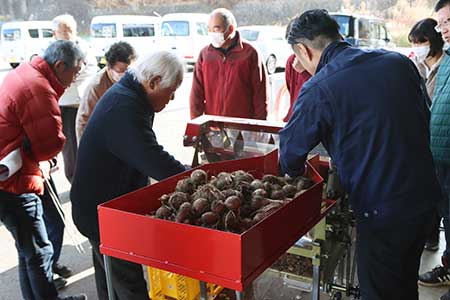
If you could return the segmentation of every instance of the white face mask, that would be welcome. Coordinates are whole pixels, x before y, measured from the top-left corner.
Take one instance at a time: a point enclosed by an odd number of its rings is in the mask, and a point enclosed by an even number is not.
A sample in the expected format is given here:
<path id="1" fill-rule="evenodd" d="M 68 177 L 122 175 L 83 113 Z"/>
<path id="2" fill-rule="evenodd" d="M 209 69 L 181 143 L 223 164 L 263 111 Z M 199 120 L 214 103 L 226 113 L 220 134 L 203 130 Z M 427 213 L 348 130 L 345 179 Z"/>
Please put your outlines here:
<path id="1" fill-rule="evenodd" d="M 419 62 L 424 62 L 428 55 L 430 51 L 430 46 L 421 46 L 419 47 L 413 47 L 412 50 L 414 54 L 414 58 L 415 56 Z"/>
<path id="2" fill-rule="evenodd" d="M 208 35 L 210 39 L 212 46 L 216 48 L 220 48 L 223 44 L 225 41 L 224 37 L 224 33 L 220 32 L 208 32 Z"/>

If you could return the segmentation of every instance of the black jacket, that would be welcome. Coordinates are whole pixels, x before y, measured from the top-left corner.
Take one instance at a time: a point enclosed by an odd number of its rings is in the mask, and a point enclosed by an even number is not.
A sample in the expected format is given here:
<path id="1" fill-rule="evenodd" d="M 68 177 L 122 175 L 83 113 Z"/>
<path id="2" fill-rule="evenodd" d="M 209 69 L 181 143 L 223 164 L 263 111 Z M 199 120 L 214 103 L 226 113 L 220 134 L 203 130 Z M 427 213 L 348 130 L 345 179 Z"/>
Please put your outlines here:
<path id="1" fill-rule="evenodd" d="M 134 79 L 132 75 L 127 72 L 123 78 L 106 92 L 99 102 L 90 118 L 79 146 L 75 176 L 72 183 L 71 194 L 73 220 L 82 234 L 95 241 L 99 241 L 97 205 L 145 186 L 148 184 L 148 177 L 160 180 L 185 171 L 185 167 L 165 151 L 158 143 L 153 128 L 154 111 L 147 101 L 147 95 L 139 82 Z"/>

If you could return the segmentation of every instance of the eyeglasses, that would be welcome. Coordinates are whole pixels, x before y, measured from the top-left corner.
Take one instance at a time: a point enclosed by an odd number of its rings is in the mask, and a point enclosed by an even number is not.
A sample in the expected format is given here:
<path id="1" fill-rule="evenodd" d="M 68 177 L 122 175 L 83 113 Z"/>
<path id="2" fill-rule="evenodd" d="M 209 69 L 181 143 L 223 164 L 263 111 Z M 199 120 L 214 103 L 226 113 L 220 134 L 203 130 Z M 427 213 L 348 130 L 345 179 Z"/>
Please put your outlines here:
<path id="1" fill-rule="evenodd" d="M 442 28 L 444 27 L 448 27 L 450 24 L 450 18 L 449 18 L 443 22 L 439 24 L 434 27 L 435 31 L 439 33 L 442 32 Z"/>

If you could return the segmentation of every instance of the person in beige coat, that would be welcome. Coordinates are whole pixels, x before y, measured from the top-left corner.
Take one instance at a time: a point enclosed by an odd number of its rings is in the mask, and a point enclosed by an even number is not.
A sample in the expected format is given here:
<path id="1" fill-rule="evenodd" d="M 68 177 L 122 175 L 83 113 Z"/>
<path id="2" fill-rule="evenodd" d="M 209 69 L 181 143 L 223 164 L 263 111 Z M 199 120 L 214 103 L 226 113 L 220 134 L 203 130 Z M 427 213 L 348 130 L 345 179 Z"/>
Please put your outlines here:
<path id="1" fill-rule="evenodd" d="M 129 66 L 136 58 L 136 53 L 132 46 L 126 42 L 117 42 L 111 46 L 105 55 L 107 64 L 89 83 L 82 98 L 81 99 L 76 118 L 76 130 L 77 142 L 79 143 L 83 134 L 84 130 L 91 115 L 96 105 L 103 95 L 112 85 L 120 80 Z"/>

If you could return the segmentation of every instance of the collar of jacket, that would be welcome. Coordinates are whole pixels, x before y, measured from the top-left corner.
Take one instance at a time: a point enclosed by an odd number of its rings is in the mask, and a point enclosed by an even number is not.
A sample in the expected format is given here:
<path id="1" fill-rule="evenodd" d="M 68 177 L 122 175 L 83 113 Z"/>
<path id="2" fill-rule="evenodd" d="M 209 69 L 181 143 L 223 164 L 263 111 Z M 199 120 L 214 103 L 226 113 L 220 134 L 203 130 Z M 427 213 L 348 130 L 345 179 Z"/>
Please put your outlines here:
<path id="1" fill-rule="evenodd" d="M 127 71 L 118 83 L 122 85 L 127 89 L 131 90 L 135 93 L 137 94 L 136 100 L 140 101 L 143 106 L 147 108 L 150 114 L 154 114 L 153 107 L 148 103 L 147 98 L 148 96 L 144 88 L 140 82 L 136 79 L 134 75 L 129 72 L 131 71 Z"/>
<path id="2" fill-rule="evenodd" d="M 237 30 L 236 33 L 235 40 L 236 38 L 235 46 L 231 46 L 229 46 L 233 48 L 229 50 L 225 55 L 235 52 L 240 52 L 244 49 L 242 41 L 240 37 L 240 34 Z M 219 52 L 223 54 L 223 53 L 224 52 L 219 49 L 214 47 L 210 44 L 209 43 L 209 47 L 210 51 L 212 49 Z M 231 44 L 233 45 L 235 43 Z"/>
<path id="3" fill-rule="evenodd" d="M 42 57 L 37 56 L 31 61 L 30 65 L 39 72 L 48 80 L 50 84 L 57 94 L 58 98 L 61 97 L 65 90 L 65 89 L 61 84 L 57 78 L 53 70 L 50 66 Z"/>
<path id="4" fill-rule="evenodd" d="M 317 67 L 316 74 L 329 62 L 345 48 L 350 46 L 350 44 L 344 41 L 339 40 L 332 43 L 325 48 L 321 56 L 319 63 Z"/>

